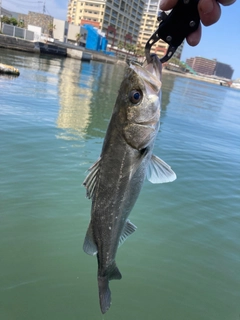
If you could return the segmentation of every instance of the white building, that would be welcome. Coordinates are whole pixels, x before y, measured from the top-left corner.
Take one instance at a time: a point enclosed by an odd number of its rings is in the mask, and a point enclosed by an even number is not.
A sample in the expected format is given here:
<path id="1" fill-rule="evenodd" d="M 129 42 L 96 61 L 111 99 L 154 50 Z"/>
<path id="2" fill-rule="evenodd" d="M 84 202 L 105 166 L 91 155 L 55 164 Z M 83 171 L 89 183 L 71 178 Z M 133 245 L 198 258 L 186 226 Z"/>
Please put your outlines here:
<path id="1" fill-rule="evenodd" d="M 53 35 L 54 39 L 63 42 L 67 43 L 65 42 L 77 43 L 85 48 L 87 36 L 87 30 L 83 27 L 78 25 L 74 25 L 67 22 L 67 21 L 56 19 L 54 17 L 53 26 L 54 24 Z"/>

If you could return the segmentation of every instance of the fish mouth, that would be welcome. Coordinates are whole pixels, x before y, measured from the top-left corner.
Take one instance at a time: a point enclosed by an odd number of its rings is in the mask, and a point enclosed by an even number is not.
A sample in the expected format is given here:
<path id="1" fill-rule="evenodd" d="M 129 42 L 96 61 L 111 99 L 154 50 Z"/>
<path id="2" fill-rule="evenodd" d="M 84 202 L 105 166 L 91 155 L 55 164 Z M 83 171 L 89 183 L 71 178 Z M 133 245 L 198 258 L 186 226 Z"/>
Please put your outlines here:
<path id="1" fill-rule="evenodd" d="M 152 55 L 151 56 L 151 61 L 149 62 L 145 61 L 143 65 L 144 66 L 142 66 L 135 64 L 131 64 L 130 67 L 132 69 L 136 72 L 138 76 L 142 78 L 143 81 L 152 87 L 152 88 L 155 92 L 159 92 L 161 88 L 162 67 L 162 64 L 160 60 L 156 54 Z"/>
<path id="2" fill-rule="evenodd" d="M 146 70 L 152 74 L 155 78 L 160 80 L 161 82 L 162 68 L 162 64 L 160 60 L 156 54 L 152 54 L 154 55 L 151 55 L 151 61 L 149 63 L 146 61 L 144 62 L 143 67 Z"/>
<path id="3" fill-rule="evenodd" d="M 142 125 L 140 126 L 151 128 L 155 130 L 157 125 L 159 121 L 160 115 L 160 111 L 159 107 L 156 111 L 156 112 L 153 113 L 151 118 L 145 119 L 143 120 L 139 120 L 135 122 L 138 125 Z"/>

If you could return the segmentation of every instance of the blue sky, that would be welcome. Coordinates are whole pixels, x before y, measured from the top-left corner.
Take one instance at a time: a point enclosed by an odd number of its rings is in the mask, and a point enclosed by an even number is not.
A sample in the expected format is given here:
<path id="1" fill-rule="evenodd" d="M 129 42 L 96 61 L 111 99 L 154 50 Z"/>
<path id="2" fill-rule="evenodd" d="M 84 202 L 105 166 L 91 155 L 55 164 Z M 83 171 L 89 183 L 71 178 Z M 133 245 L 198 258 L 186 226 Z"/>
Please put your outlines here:
<path id="1" fill-rule="evenodd" d="M 182 60 L 184 61 L 188 58 L 198 56 L 200 56 L 211 59 L 215 58 L 219 61 L 231 65 L 234 70 L 233 79 L 240 78 L 240 0 L 237 0 L 233 5 L 226 7 L 221 6 L 222 12 L 220 20 L 214 25 L 207 27 L 202 26 L 202 37 L 200 42 L 196 47 L 192 47 L 185 43 L 182 55 Z M 7 9 L 24 13 L 30 11 L 42 12 L 42 9 L 44 0 L 2 0 L 2 6 Z M 65 20 L 66 18 L 68 0 L 45 0 L 46 8 L 46 13 L 51 15 L 56 18 Z"/>

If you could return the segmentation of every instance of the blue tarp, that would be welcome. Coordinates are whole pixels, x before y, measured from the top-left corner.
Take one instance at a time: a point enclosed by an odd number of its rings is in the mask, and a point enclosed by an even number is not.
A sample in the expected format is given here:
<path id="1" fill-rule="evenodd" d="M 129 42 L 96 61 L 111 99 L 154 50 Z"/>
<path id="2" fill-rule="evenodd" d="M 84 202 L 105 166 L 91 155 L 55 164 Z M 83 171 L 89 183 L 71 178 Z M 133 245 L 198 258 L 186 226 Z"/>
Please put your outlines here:
<path id="1" fill-rule="evenodd" d="M 86 42 L 86 49 L 94 50 L 99 51 L 105 51 L 107 47 L 108 40 L 104 37 L 99 34 L 97 29 L 91 25 L 86 24 L 83 26 L 88 32 Z"/>
<path id="2" fill-rule="evenodd" d="M 106 38 L 107 37 L 102 37 L 101 48 L 102 51 L 105 51 L 107 47 L 108 41 Z"/>

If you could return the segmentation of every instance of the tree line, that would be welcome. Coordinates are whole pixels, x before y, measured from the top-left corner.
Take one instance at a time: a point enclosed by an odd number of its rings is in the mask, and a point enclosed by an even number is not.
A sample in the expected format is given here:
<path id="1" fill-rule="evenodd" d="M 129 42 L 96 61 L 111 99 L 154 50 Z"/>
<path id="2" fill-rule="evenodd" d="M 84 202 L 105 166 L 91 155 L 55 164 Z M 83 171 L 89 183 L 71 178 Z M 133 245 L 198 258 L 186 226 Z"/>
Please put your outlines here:
<path id="1" fill-rule="evenodd" d="M 22 20 L 18 21 L 17 19 L 12 17 L 13 18 L 9 18 L 9 17 L 4 15 L 1 20 L 2 23 L 8 24 L 16 26 L 23 28 L 24 28 L 24 22 Z"/>

